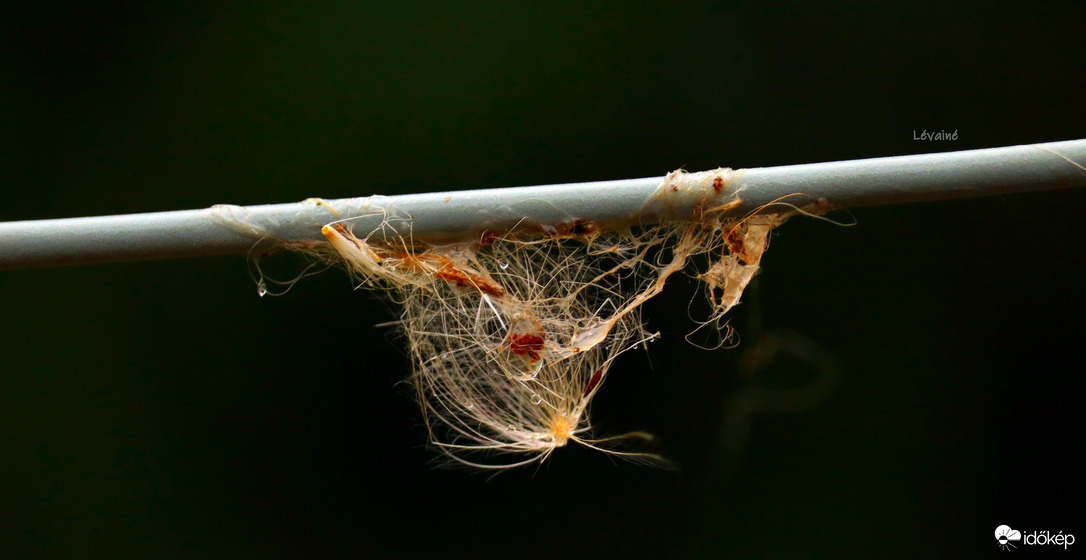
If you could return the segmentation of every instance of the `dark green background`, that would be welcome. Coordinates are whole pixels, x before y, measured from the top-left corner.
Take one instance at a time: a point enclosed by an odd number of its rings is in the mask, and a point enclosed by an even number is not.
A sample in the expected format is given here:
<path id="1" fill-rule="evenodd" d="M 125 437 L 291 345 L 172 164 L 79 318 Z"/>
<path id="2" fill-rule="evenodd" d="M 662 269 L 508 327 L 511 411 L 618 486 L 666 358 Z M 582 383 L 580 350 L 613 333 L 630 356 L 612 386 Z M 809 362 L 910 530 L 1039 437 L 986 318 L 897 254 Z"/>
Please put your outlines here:
<path id="1" fill-rule="evenodd" d="M 408 361 L 396 336 L 371 325 L 393 318 L 390 308 L 334 272 L 304 281 L 283 298 L 258 298 L 241 256 L 4 272 L 0 280 L 0 557 L 341 557 L 652 558 L 675 557 L 956 557 L 995 554 L 995 526 L 1074 532 L 1086 547 L 1083 511 L 1083 260 L 1085 192 L 1066 192 L 855 210 L 855 228 L 799 219 L 778 230 L 757 287 L 732 321 L 747 342 L 759 335 L 751 320 L 811 337 L 842 363 L 841 386 L 817 411 L 759 417 L 741 454 L 726 452 L 720 436 L 727 395 L 737 388 L 737 349 L 703 353 L 683 342 L 693 284 L 679 280 L 645 312 L 664 340 L 622 358 L 598 399 L 594 418 L 609 433 L 642 428 L 657 434 L 681 468 L 674 473 L 621 463 L 577 447 L 562 450 L 542 467 L 487 476 L 435 468 L 405 377 Z M 655 176 L 676 168 L 748 167 L 977 148 L 1085 137 L 1083 3 L 986 2 L 849 3 L 833 9 L 769 3 L 505 5 L 373 7 L 351 3 L 89 3 L 82 7 L 36 3 L 0 8 L 0 220 L 64 217 L 384 194 Z M 917 142 L 911 137 L 921 130 L 959 130 L 957 142 Z M 803 379 L 805 365 L 793 364 L 777 374 Z"/>

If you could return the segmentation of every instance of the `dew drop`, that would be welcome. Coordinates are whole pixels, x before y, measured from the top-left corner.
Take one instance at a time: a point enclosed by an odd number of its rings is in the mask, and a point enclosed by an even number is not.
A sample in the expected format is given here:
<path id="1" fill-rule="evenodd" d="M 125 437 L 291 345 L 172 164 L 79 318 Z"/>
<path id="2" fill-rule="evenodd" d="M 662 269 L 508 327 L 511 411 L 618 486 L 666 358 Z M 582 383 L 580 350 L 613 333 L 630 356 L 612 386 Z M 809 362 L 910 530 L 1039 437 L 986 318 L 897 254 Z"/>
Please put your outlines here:
<path id="1" fill-rule="evenodd" d="M 268 292 L 266 286 L 263 281 L 260 281 L 257 286 L 258 290 L 257 289 L 259 297 L 264 297 Z"/>
<path id="2" fill-rule="evenodd" d="M 534 393 L 532 393 L 533 404 L 538 405 L 542 403 L 542 399 L 538 394 Z"/>
<path id="3" fill-rule="evenodd" d="M 499 261 L 499 267 L 503 270 L 507 269 L 509 267 L 509 263 L 508 263 L 504 261 Z"/>

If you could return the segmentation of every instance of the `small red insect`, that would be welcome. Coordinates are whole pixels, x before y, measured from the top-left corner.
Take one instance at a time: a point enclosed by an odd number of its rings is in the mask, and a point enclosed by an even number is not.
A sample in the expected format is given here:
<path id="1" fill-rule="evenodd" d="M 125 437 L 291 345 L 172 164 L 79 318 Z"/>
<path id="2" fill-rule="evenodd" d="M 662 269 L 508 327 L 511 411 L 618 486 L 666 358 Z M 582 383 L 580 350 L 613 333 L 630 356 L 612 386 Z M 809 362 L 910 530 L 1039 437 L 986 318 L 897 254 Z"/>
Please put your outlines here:
<path id="1" fill-rule="evenodd" d="M 588 396 L 597 386 L 600 382 L 602 377 L 602 368 L 594 372 L 591 377 L 582 396 L 583 397 Z"/>
<path id="2" fill-rule="evenodd" d="M 493 244 L 497 240 L 499 236 L 497 233 L 487 230 L 485 230 L 481 235 L 479 243 L 480 247 L 485 247 Z"/>
<path id="3" fill-rule="evenodd" d="M 508 338 L 508 344 L 511 352 L 517 355 L 523 355 L 528 357 L 531 362 L 538 361 L 541 357 L 541 352 L 544 346 L 545 340 L 543 333 L 511 333 Z"/>

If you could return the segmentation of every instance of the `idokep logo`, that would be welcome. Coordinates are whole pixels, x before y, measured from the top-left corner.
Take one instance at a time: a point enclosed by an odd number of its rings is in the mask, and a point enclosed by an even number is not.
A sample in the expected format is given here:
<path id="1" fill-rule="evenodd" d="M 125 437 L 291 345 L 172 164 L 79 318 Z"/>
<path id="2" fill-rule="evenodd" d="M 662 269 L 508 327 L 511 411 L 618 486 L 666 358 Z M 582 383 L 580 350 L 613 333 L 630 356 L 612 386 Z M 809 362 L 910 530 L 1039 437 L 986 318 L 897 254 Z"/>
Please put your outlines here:
<path id="1" fill-rule="evenodd" d="M 1066 549 L 1076 541 L 1073 534 L 1065 534 L 1061 531 L 1055 534 L 1048 531 L 1035 531 L 1028 533 L 1023 537 L 1021 532 L 1013 529 L 1007 525 L 999 525 L 995 531 L 995 537 L 1000 548 L 1008 551 L 1013 548 L 1018 548 L 1014 543 L 1021 542 L 1029 546 L 1040 545 L 1038 546 L 1053 545 L 1060 546 Z"/>
<path id="2" fill-rule="evenodd" d="M 995 536 L 999 544 L 999 547 L 1004 550 L 1009 550 L 1012 548 L 1016 548 L 1014 542 L 1021 540 L 1021 535 L 1019 531 L 1013 530 L 1007 525 L 999 525 L 995 531 Z"/>

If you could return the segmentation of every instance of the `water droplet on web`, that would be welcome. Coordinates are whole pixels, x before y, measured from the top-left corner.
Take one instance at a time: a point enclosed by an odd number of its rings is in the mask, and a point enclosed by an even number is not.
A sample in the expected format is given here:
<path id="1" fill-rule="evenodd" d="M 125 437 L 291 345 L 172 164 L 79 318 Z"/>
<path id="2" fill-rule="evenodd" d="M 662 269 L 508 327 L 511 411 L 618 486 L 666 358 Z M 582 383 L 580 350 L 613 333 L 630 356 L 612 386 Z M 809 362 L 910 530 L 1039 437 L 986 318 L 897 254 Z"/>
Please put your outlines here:
<path id="1" fill-rule="evenodd" d="M 532 392 L 532 396 L 533 404 L 539 405 L 542 401 L 542 398 L 537 394 Z"/>
<path id="2" fill-rule="evenodd" d="M 509 263 L 508 263 L 504 261 L 499 261 L 499 267 L 503 270 L 507 269 L 509 267 Z"/>
<path id="3" fill-rule="evenodd" d="M 261 297 L 267 295 L 268 291 L 263 281 L 260 281 L 257 286 L 258 290 L 258 295 Z"/>

